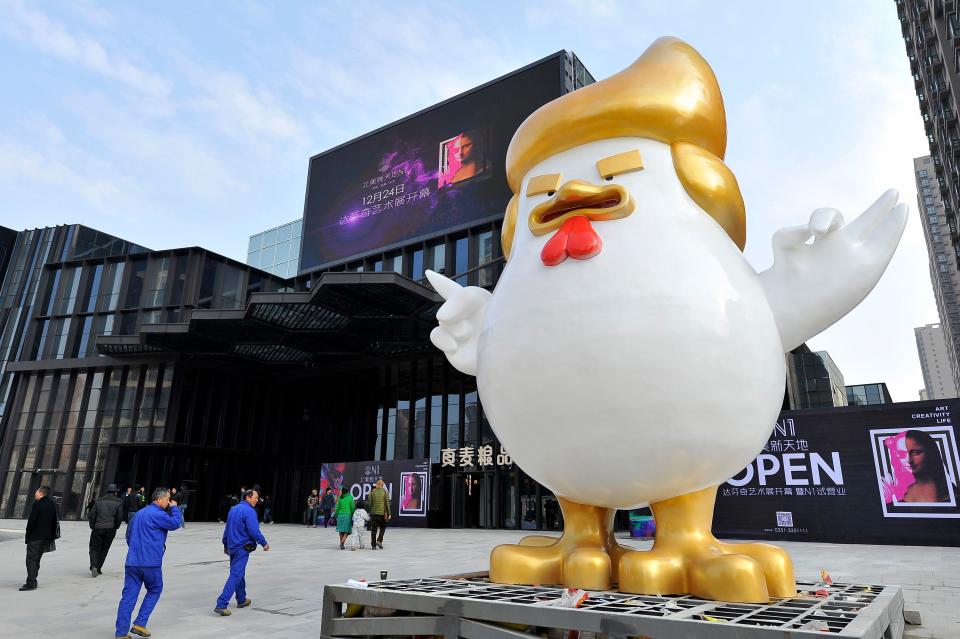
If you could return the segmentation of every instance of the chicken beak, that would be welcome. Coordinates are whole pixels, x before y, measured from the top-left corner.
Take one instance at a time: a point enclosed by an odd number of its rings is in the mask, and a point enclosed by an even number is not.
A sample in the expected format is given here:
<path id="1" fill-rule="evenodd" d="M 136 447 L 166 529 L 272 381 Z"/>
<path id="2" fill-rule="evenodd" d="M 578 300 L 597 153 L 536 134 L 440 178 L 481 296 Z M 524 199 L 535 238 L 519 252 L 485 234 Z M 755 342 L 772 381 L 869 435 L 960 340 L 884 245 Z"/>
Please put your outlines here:
<path id="1" fill-rule="evenodd" d="M 614 184 L 597 186 L 582 180 L 571 180 L 562 185 L 553 197 L 537 206 L 531 212 L 528 219 L 530 231 L 536 236 L 545 235 L 560 228 L 567 219 L 576 216 L 582 216 L 595 221 L 603 221 L 624 218 L 633 213 L 635 206 L 634 201 L 629 192 L 622 185 Z"/>

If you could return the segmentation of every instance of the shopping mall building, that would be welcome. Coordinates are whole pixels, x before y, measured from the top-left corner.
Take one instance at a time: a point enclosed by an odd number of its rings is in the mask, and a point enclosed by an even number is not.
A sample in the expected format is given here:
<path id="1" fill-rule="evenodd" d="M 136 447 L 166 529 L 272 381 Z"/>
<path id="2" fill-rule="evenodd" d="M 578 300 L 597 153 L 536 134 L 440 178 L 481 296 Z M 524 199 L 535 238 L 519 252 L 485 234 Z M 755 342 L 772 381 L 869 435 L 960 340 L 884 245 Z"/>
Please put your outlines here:
<path id="1" fill-rule="evenodd" d="M 37 486 L 50 484 L 65 518 L 81 517 L 89 500 L 110 483 L 151 486 L 178 483 L 191 489 L 190 514 L 194 519 L 214 519 L 222 496 L 257 482 L 272 496 L 277 520 L 299 520 L 307 490 L 329 482 L 322 463 L 341 473 L 345 462 L 370 462 L 370 471 L 387 477 L 393 463 L 412 460 L 423 475 L 423 500 L 405 500 L 419 525 L 524 528 L 559 527 L 553 496 L 517 469 L 494 435 L 478 400 L 475 380 L 454 370 L 428 340 L 441 299 L 423 278 L 429 268 L 463 283 L 493 288 L 501 272 L 500 221 L 510 196 L 503 165 L 507 146 L 518 125 L 540 105 L 594 81 L 573 53 L 559 52 L 522 69 L 311 158 L 302 224 L 288 231 L 284 254 L 299 241 L 300 264 L 262 270 L 195 247 L 154 251 L 79 225 L 0 233 L 0 263 L 3 267 L 0 368 L 0 517 L 24 517 Z"/>

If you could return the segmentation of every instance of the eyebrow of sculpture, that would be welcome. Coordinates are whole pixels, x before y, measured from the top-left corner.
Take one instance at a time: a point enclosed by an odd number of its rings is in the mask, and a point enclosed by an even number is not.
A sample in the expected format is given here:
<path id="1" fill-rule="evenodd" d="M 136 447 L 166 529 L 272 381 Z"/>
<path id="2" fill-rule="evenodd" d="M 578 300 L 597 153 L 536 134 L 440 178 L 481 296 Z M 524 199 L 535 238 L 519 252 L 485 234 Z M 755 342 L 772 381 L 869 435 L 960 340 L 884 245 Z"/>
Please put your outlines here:
<path id="1" fill-rule="evenodd" d="M 562 173 L 555 173 L 537 176 L 530 178 L 527 187 L 526 194 L 528 197 L 558 190 L 562 180 Z"/>
<path id="2" fill-rule="evenodd" d="M 596 164 L 601 177 L 606 178 L 632 171 L 641 170 L 645 167 L 639 150 L 632 150 L 601 159 Z"/>

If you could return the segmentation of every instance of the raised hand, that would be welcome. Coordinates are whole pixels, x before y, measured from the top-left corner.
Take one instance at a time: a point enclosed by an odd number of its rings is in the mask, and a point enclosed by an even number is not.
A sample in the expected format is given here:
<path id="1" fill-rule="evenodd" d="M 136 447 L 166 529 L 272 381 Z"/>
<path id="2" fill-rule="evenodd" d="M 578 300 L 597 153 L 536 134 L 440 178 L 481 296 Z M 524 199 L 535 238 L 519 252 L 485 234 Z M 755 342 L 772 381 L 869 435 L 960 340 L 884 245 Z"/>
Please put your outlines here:
<path id="1" fill-rule="evenodd" d="M 908 208 L 904 203 L 897 204 L 898 192 L 892 189 L 886 192 L 858 218 L 846 226 L 841 212 L 827 208 L 814 210 L 807 225 L 783 228 L 775 233 L 773 239 L 774 265 L 760 275 L 761 283 L 775 316 L 784 351 L 789 351 L 833 324 L 860 303 L 878 282 L 898 244 L 907 220 Z"/>
<path id="2" fill-rule="evenodd" d="M 440 274 L 427 270 L 426 275 L 433 288 L 446 300 L 437 313 L 438 326 L 431 333 L 430 337 L 433 344 L 445 353 L 451 365 L 466 374 L 476 375 L 477 365 L 477 344 L 487 303 L 490 301 L 491 293 L 485 289 L 473 286 L 464 287 Z"/>

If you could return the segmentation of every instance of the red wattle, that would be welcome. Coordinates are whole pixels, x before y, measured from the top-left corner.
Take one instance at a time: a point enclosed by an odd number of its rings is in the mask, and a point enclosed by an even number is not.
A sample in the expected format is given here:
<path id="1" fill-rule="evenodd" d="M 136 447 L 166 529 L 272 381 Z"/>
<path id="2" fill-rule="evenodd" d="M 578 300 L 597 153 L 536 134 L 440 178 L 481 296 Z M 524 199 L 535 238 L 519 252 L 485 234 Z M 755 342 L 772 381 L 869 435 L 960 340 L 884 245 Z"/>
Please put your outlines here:
<path id="1" fill-rule="evenodd" d="M 541 259 L 544 265 L 549 266 L 554 266 L 559 264 L 567 258 L 567 243 L 569 232 L 564 224 L 544 246 L 541 252 Z"/>
<path id="2" fill-rule="evenodd" d="M 560 264 L 568 257 L 581 260 L 589 259 L 599 254 L 602 249 L 602 240 L 593 227 L 589 219 L 584 216 L 575 216 L 565 220 L 561 226 L 545 245 L 541 251 L 541 260 L 547 266 L 554 266 Z"/>
<path id="3" fill-rule="evenodd" d="M 584 260 L 595 256 L 602 251 L 602 240 L 595 230 L 587 217 L 578 216 L 569 219 L 570 227 L 570 233 L 567 243 L 567 253 L 574 259 Z"/>

